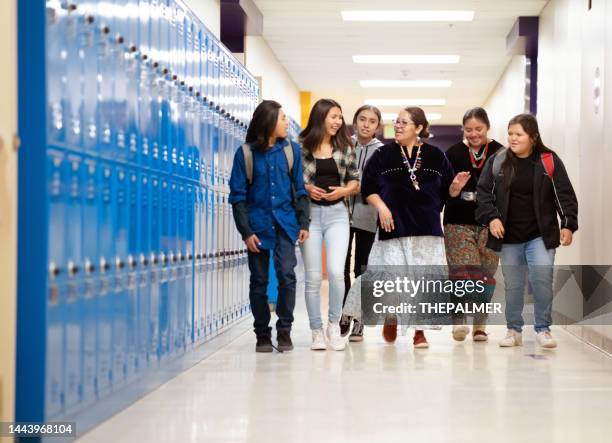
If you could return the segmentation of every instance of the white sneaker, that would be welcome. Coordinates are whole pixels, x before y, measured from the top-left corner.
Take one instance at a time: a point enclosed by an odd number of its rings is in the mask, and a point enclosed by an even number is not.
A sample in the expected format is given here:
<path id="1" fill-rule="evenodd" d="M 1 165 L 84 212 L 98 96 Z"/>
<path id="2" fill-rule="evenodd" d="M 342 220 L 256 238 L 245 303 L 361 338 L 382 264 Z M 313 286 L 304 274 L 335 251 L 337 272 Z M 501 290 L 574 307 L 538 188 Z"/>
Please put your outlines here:
<path id="1" fill-rule="evenodd" d="M 312 330 L 312 340 L 311 349 L 314 350 L 326 350 L 326 346 L 324 332 L 322 328 L 318 329 Z"/>
<path id="2" fill-rule="evenodd" d="M 506 337 L 499 342 L 499 347 L 507 347 L 522 346 L 522 334 L 512 329 L 508 329 L 507 332 Z"/>
<path id="3" fill-rule="evenodd" d="M 543 331 L 536 334 L 536 341 L 539 346 L 543 348 L 550 349 L 556 348 L 557 344 L 555 340 L 553 339 L 551 334 L 550 331 Z"/>
<path id="4" fill-rule="evenodd" d="M 464 341 L 467 335 L 469 334 L 470 330 L 469 326 L 465 325 L 454 325 L 452 329 L 452 334 L 455 341 Z"/>
<path id="5" fill-rule="evenodd" d="M 340 351 L 344 350 L 346 345 L 346 339 L 341 336 L 339 323 L 333 323 L 329 322 L 326 333 L 330 346 L 333 350 Z"/>

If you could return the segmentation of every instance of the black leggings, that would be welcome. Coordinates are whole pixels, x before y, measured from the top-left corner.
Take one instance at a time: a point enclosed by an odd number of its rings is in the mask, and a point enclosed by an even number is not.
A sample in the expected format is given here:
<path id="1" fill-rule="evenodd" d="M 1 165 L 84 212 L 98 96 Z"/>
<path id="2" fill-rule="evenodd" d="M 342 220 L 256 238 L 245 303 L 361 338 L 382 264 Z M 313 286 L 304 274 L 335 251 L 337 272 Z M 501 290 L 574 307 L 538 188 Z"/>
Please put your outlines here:
<path id="1" fill-rule="evenodd" d="M 346 301 L 347 295 L 351 286 L 350 270 L 351 264 L 351 256 L 353 239 L 355 239 L 355 266 L 354 273 L 356 278 L 365 271 L 371 249 L 375 240 L 375 233 L 351 227 L 350 230 L 349 244 L 346 258 L 344 274 L 345 280 L 345 293 L 343 301 L 343 306 Z"/>

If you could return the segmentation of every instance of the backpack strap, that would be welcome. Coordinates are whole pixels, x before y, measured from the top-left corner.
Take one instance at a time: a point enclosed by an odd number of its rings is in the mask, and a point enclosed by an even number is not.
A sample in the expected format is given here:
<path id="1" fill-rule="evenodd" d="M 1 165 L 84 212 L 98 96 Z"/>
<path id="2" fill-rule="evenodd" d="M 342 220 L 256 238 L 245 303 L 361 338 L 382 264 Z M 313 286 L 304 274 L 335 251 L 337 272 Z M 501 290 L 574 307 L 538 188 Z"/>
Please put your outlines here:
<path id="1" fill-rule="evenodd" d="M 287 161 L 288 165 L 289 175 L 291 175 L 294 161 L 294 155 L 292 145 L 290 139 L 286 139 L 288 140 L 288 144 L 284 147 L 284 151 Z"/>
<path id="2" fill-rule="evenodd" d="M 554 161 L 552 153 L 548 152 L 541 154 L 541 160 L 545 169 L 547 174 L 552 181 L 553 178 L 555 166 L 554 168 Z"/>
<path id="3" fill-rule="evenodd" d="M 502 163 L 504 162 L 505 158 L 505 154 L 508 148 L 502 148 L 504 149 L 499 149 L 495 154 L 494 158 L 493 159 L 493 164 L 492 169 L 493 177 L 497 177 L 501 169 Z"/>
<path id="4" fill-rule="evenodd" d="M 253 157 L 252 150 L 249 144 L 246 143 L 241 146 L 243 152 L 245 167 L 245 171 L 247 179 L 249 185 L 251 185 L 253 181 Z"/>

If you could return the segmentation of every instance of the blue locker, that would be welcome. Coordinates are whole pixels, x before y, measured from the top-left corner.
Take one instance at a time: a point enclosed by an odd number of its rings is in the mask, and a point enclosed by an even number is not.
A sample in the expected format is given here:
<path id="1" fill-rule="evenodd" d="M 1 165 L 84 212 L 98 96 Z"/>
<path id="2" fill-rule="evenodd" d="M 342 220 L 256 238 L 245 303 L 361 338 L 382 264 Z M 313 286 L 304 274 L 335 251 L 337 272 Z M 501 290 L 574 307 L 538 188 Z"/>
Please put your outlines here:
<path id="1" fill-rule="evenodd" d="M 169 328 L 169 311 L 170 307 L 169 292 L 169 256 L 171 249 L 171 241 L 170 237 L 171 233 L 170 226 L 170 188 L 167 179 L 163 178 L 160 181 L 161 186 L 160 190 L 161 196 L 160 221 L 160 248 L 161 254 L 160 266 L 161 270 L 159 283 L 160 291 L 159 314 L 159 350 L 158 355 L 160 360 L 166 358 L 170 349 Z"/>
<path id="2" fill-rule="evenodd" d="M 186 258 L 186 244 L 185 240 L 186 234 L 186 189 L 183 180 L 179 180 L 176 185 L 177 214 L 176 219 L 177 223 L 176 236 L 176 277 L 176 297 L 177 307 L 176 320 L 177 318 L 175 347 L 178 353 L 184 352 L 186 337 L 185 333 L 187 321 L 186 314 L 187 310 L 186 277 L 187 277 L 185 268 Z"/>
<path id="3" fill-rule="evenodd" d="M 104 397 L 110 392 L 112 372 L 112 365 L 113 327 L 112 320 L 114 291 L 111 290 L 111 284 L 114 279 L 115 272 L 112 262 L 115 254 L 113 230 L 114 208 L 113 167 L 111 163 L 103 161 L 99 162 L 98 179 L 99 194 L 97 223 L 99 258 L 99 290 L 97 328 L 97 385 L 99 397 Z"/>
<path id="4" fill-rule="evenodd" d="M 100 92 L 100 83 L 98 79 L 99 68 L 98 64 L 99 60 L 98 47 L 97 43 L 100 39 L 101 29 L 96 26 L 95 19 L 91 24 L 86 20 L 83 26 L 82 49 L 81 70 L 83 74 L 83 80 L 82 84 L 83 92 L 83 127 L 82 150 L 89 154 L 96 155 L 98 148 L 98 139 L 99 135 L 98 126 L 98 95 Z"/>
<path id="5" fill-rule="evenodd" d="M 149 314 L 148 327 L 149 343 L 148 349 L 150 365 L 157 366 L 161 353 L 161 346 L 162 342 L 161 331 L 162 309 L 162 280 L 165 264 L 163 263 L 165 256 L 162 251 L 162 231 L 163 221 L 162 216 L 163 202 L 162 183 L 158 176 L 150 176 L 151 192 L 150 242 L 151 254 L 150 292 L 149 305 Z"/>
<path id="6" fill-rule="evenodd" d="M 215 329 L 216 317 L 214 299 L 214 291 L 217 287 L 214 283 L 216 276 L 215 268 L 214 247 L 215 222 L 214 215 L 214 200 L 215 196 L 210 179 L 211 173 L 207 170 L 207 181 L 205 189 L 206 213 L 206 230 L 205 247 L 207 260 L 206 261 L 206 279 L 205 281 L 206 285 L 205 294 L 206 302 L 205 306 L 206 316 L 206 320 L 208 335 L 212 334 Z"/>
<path id="7" fill-rule="evenodd" d="M 168 355 L 173 356 L 177 350 L 178 334 L 180 329 L 178 325 L 178 302 L 179 296 L 178 271 L 178 191 L 177 182 L 171 178 L 169 182 L 169 229 L 168 240 L 169 260 L 168 299 L 168 328 L 169 332 L 168 337 Z"/>
<path id="8" fill-rule="evenodd" d="M 135 376 L 139 368 L 139 350 L 138 345 L 140 341 L 139 317 L 138 306 L 139 302 L 138 297 L 140 282 L 140 268 L 138 259 L 140 254 L 139 241 L 139 231 L 141 228 L 140 209 L 139 200 L 139 177 L 136 168 L 128 168 L 127 173 L 129 179 L 128 188 L 128 224 L 128 253 L 126 262 L 127 270 L 127 283 L 126 287 L 127 295 L 127 324 L 128 328 L 127 341 L 127 372 L 126 376 L 129 381 Z"/>
<path id="9" fill-rule="evenodd" d="M 66 12 L 59 5 L 54 8 L 50 4 L 48 8 L 47 51 L 46 61 L 47 65 L 47 83 L 48 87 L 47 106 L 47 132 L 48 142 L 52 145 L 63 145 L 70 119 L 67 84 L 64 80 L 67 74 L 67 63 L 69 34 L 76 36 L 76 25 L 79 14 L 75 11 Z"/>
<path id="10" fill-rule="evenodd" d="M 143 370 L 149 366 L 151 354 L 149 345 L 151 338 L 150 322 L 151 310 L 150 304 L 153 291 L 153 286 L 151 280 L 151 269 L 154 265 L 151 257 L 156 255 L 151 246 L 151 227 L 152 223 L 151 206 L 151 188 L 149 174 L 146 172 L 140 172 L 138 179 L 138 200 L 140 208 L 139 219 L 137 226 L 138 246 L 139 252 L 138 256 L 140 270 L 138 281 L 137 336 L 138 338 L 137 349 L 139 371 Z"/>
<path id="11" fill-rule="evenodd" d="M 129 215 L 128 175 L 125 167 L 117 165 L 113 174 L 115 195 L 113 221 L 113 237 L 115 245 L 115 255 L 114 259 L 115 273 L 112 285 L 112 340 L 113 344 L 112 357 L 112 382 L 114 391 L 121 387 L 126 378 L 127 372 L 128 314 L 128 291 L 127 284 L 128 276 L 126 259 L 128 255 Z"/>
<path id="12" fill-rule="evenodd" d="M 192 283 L 192 313 L 191 317 L 192 331 L 192 343 L 198 343 L 201 334 L 200 311 L 201 307 L 200 302 L 201 280 L 201 225 L 202 221 L 201 216 L 201 192 L 198 184 L 191 185 L 193 194 L 193 265 L 192 270 L 193 274 Z"/>
<path id="13" fill-rule="evenodd" d="M 97 206 L 100 189 L 97 184 L 98 172 L 97 161 L 92 157 L 86 157 L 82 166 L 82 205 L 83 209 L 82 218 L 83 268 L 84 277 L 83 306 L 81 318 L 82 340 L 83 406 L 87 406 L 95 401 L 97 393 L 96 373 L 97 363 L 96 347 L 97 337 L 97 329 L 96 325 L 98 309 L 99 272 L 98 263 L 99 252 L 98 247 L 98 228 L 97 221 L 98 211 Z"/>
<path id="14" fill-rule="evenodd" d="M 67 184 L 67 191 L 64 195 L 66 210 L 65 240 L 66 244 L 66 268 L 67 272 L 65 305 L 64 310 L 65 327 L 64 344 L 65 351 L 64 384 L 65 406 L 67 410 L 72 410 L 80 403 L 82 386 L 81 369 L 81 343 L 82 333 L 81 329 L 82 287 L 83 281 L 80 277 L 82 273 L 82 228 L 81 185 L 82 181 L 80 156 L 73 153 L 67 153 L 65 164 Z"/>
<path id="15" fill-rule="evenodd" d="M 115 65 L 116 58 L 114 54 L 114 47 L 111 35 L 113 23 L 112 19 L 105 17 L 104 19 L 100 18 L 101 23 L 95 25 L 100 27 L 100 32 L 96 32 L 96 42 L 98 57 L 97 65 L 98 69 L 99 88 L 98 93 L 97 116 L 98 152 L 100 156 L 110 159 L 115 155 L 113 148 L 115 143 L 114 110 L 113 101 L 114 97 L 115 75 L 116 72 Z"/>
<path id="16" fill-rule="evenodd" d="M 185 277 L 184 281 L 185 293 L 185 340 L 187 345 L 194 343 L 195 297 L 195 272 L 194 272 L 196 237 L 195 227 L 196 209 L 196 197 L 195 188 L 191 183 L 187 183 L 185 188 L 186 192 L 185 201 L 185 249 L 184 256 L 186 256 L 185 263 Z"/>
<path id="17" fill-rule="evenodd" d="M 63 197 L 66 192 L 67 175 L 64 166 L 64 155 L 62 151 L 49 149 L 48 154 L 47 176 L 49 199 L 49 242 L 48 246 L 49 268 L 48 295 L 48 318 L 45 391 L 45 411 L 48 417 L 56 416 L 62 412 L 64 407 L 64 379 L 63 375 L 65 371 L 64 362 L 64 308 L 67 276 L 66 263 L 66 244 L 64 240 L 67 208 Z"/>

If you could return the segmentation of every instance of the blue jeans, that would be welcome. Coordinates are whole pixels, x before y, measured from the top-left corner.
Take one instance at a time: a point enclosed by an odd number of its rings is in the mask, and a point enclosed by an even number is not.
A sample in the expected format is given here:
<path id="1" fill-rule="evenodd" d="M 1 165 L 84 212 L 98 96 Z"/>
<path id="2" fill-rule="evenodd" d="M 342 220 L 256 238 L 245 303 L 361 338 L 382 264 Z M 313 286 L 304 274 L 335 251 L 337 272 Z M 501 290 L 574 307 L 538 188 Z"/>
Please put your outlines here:
<path id="1" fill-rule="evenodd" d="M 507 328 L 521 333 L 524 322 L 522 315 L 524 304 L 524 295 L 527 277 L 534 293 L 535 332 L 549 331 L 552 322 L 553 280 L 553 266 L 556 249 L 546 249 L 542 237 L 527 242 L 518 244 L 504 244 L 500 255 L 502 268 L 505 284 Z"/>
<path id="2" fill-rule="evenodd" d="M 305 291 L 306 305 L 309 317 L 310 327 L 313 330 L 322 328 L 322 323 L 320 301 L 320 293 L 322 277 L 322 247 L 325 242 L 328 279 L 329 283 L 329 305 L 328 318 L 330 322 L 338 322 L 341 316 L 343 299 L 345 290 L 344 275 L 344 268 L 349 240 L 349 220 L 347 208 L 343 201 L 331 206 L 322 206 L 311 203 L 311 220 L 308 240 L 301 246 L 304 263 L 305 273 Z"/>
<path id="3" fill-rule="evenodd" d="M 277 331 L 290 331 L 294 320 L 293 313 L 295 305 L 296 279 L 294 268 L 297 264 L 295 252 L 295 245 L 279 224 L 275 222 L 274 227 L 276 235 L 275 247 L 273 251 L 261 249 L 259 253 L 248 252 L 248 262 L 250 273 L 250 288 L 249 295 L 252 313 L 254 317 L 254 331 L 257 336 L 271 336 L 271 329 L 269 325 L 271 317 L 267 294 L 270 257 L 270 253 L 273 253 L 274 265 L 278 282 L 278 297 L 276 311 L 278 318 L 276 325 Z"/>

